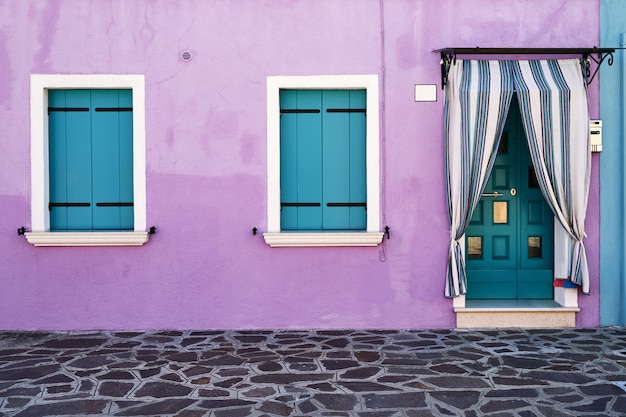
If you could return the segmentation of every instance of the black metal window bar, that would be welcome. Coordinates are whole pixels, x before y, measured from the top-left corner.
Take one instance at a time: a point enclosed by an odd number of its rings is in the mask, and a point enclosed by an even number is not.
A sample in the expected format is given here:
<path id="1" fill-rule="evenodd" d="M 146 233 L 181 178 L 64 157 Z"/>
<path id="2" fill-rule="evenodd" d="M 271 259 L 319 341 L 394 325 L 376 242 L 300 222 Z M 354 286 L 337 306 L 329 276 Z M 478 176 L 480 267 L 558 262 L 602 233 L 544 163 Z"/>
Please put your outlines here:
<path id="1" fill-rule="evenodd" d="M 48 204 L 49 212 L 55 207 L 90 207 L 92 203 L 88 202 L 51 202 Z M 96 205 L 98 207 L 133 207 L 135 203 L 131 202 L 97 202 Z"/>
<path id="2" fill-rule="evenodd" d="M 597 47 L 589 48 L 483 48 L 479 47 L 469 48 L 459 48 L 450 47 L 435 50 L 432 52 L 438 52 L 441 56 L 441 70 L 442 90 L 447 82 L 449 70 L 451 65 L 456 62 L 457 55 L 580 55 L 582 58 L 588 86 L 593 80 L 597 74 L 602 63 L 606 60 L 610 67 L 613 63 L 613 54 L 616 48 L 601 48 Z M 595 70 L 591 74 L 591 59 L 597 64 Z"/>
<path id="3" fill-rule="evenodd" d="M 367 202 L 327 202 L 326 205 L 328 207 L 363 207 L 367 209 Z M 283 207 L 321 207 L 321 203 L 317 202 L 281 202 L 281 211 Z"/>

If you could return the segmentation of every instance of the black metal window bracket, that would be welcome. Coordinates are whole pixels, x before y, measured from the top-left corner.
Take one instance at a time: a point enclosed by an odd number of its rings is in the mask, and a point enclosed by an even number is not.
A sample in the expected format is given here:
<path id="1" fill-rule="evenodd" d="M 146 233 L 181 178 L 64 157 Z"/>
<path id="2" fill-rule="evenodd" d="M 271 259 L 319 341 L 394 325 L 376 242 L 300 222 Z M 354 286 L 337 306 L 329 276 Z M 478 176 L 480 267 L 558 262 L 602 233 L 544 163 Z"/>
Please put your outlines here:
<path id="1" fill-rule="evenodd" d="M 89 108 L 87 107 L 48 107 L 48 115 L 53 112 L 89 112 Z"/>
<path id="2" fill-rule="evenodd" d="M 130 107 L 116 107 L 108 108 L 102 107 L 99 107 L 95 108 L 96 113 L 97 112 L 132 112 L 134 108 Z"/>
<path id="3" fill-rule="evenodd" d="M 366 114 L 366 109 L 364 108 L 330 108 L 326 109 L 327 114 L 328 113 L 361 113 Z"/>
<path id="4" fill-rule="evenodd" d="M 327 205 L 327 207 L 362 207 L 367 208 L 367 204 L 364 202 L 329 202 L 325 205 Z"/>
<path id="5" fill-rule="evenodd" d="M 48 205 L 49 210 L 52 210 L 53 207 L 90 207 L 91 204 L 88 202 L 50 202 Z"/>
<path id="6" fill-rule="evenodd" d="M 442 90 L 448 82 L 448 76 L 451 65 L 455 64 L 458 55 L 580 55 L 582 60 L 583 68 L 589 86 L 597 74 L 601 65 L 605 60 L 610 67 L 613 63 L 613 54 L 616 48 L 601 48 L 597 47 L 589 48 L 483 48 L 479 47 L 469 48 L 455 48 L 449 47 L 432 51 L 440 53 Z M 597 64 L 595 70 L 591 74 L 591 59 Z"/>
<path id="7" fill-rule="evenodd" d="M 134 206 L 134 202 L 97 202 L 96 205 L 98 207 L 130 207 Z"/>
<path id="8" fill-rule="evenodd" d="M 312 207 L 321 206 L 321 203 L 315 202 L 281 202 L 281 206 L 284 207 Z"/>
<path id="9" fill-rule="evenodd" d="M 48 115 L 53 112 L 89 112 L 91 108 L 85 107 L 48 107 Z M 110 108 L 98 107 L 94 109 L 97 112 L 131 112 L 133 111 L 132 107 L 118 107 Z"/>
<path id="10" fill-rule="evenodd" d="M 314 114 L 319 113 L 322 111 L 319 109 L 280 109 L 280 116 L 282 117 L 283 114 Z"/>

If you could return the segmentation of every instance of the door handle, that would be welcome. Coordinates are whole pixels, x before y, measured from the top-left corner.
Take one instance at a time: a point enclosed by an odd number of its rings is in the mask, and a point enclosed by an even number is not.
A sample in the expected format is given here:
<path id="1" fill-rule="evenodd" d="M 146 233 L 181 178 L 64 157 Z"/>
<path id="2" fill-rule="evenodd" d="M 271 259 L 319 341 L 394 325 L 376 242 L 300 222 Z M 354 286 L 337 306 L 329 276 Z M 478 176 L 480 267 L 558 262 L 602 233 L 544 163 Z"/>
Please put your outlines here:
<path id="1" fill-rule="evenodd" d="M 483 192 L 482 197 L 498 197 L 503 196 L 503 194 L 498 192 L 494 192 L 490 193 L 484 193 Z"/>

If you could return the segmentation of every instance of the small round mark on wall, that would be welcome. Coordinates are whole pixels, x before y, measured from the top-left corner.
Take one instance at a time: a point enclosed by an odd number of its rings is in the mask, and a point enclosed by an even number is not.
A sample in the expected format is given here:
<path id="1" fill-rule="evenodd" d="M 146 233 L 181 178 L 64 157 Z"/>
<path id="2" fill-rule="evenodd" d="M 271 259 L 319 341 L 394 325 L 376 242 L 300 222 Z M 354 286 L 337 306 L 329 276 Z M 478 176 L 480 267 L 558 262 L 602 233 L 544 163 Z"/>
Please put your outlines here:
<path id="1" fill-rule="evenodd" d="M 193 55 L 191 51 L 187 50 L 185 50 L 180 52 L 180 59 L 184 62 L 188 62 L 192 60 L 193 59 Z"/>

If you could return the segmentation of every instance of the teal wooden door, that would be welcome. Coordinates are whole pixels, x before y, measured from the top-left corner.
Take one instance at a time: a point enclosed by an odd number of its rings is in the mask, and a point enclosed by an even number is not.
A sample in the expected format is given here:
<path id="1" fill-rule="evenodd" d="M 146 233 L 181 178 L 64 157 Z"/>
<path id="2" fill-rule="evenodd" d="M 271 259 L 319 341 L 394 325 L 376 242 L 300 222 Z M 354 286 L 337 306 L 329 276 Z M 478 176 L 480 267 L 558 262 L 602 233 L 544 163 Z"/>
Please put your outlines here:
<path id="1" fill-rule="evenodd" d="M 510 109 L 494 166 L 483 196 L 474 213 L 466 233 L 466 265 L 468 281 L 467 299 L 553 299 L 553 216 L 540 191 L 531 161 L 516 98 Z"/>

